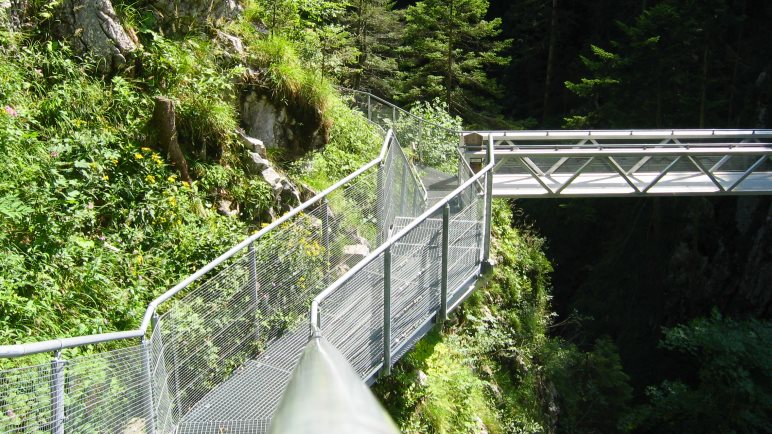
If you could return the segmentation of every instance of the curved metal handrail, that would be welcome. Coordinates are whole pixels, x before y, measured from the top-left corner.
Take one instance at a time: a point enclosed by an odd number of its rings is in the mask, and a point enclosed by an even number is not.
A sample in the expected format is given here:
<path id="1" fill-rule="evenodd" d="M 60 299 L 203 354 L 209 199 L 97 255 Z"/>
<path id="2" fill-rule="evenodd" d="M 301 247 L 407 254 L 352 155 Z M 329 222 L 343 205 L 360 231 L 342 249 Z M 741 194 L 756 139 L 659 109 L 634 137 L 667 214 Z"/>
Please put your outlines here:
<path id="1" fill-rule="evenodd" d="M 413 229 L 428 219 L 452 200 L 472 184 L 478 182 L 482 177 L 491 173 L 495 165 L 493 147 L 493 142 L 489 141 L 487 147 L 488 163 L 482 169 L 459 186 L 419 216 L 414 219 L 400 231 L 392 236 L 369 254 L 363 259 L 326 289 L 316 296 L 311 303 L 310 316 L 311 333 L 318 333 L 320 329 L 319 306 L 326 298 L 341 287 L 393 245 L 408 234 Z"/>
<path id="2" fill-rule="evenodd" d="M 256 233 L 250 236 L 189 276 L 167 291 L 150 302 L 144 313 L 140 327 L 135 330 L 95 334 L 82 336 L 55 339 L 43 341 L 0 346 L 0 358 L 13 358 L 47 352 L 56 352 L 64 349 L 129 339 L 144 339 L 147 332 L 151 325 L 154 315 L 161 304 L 170 299 L 207 273 L 235 255 L 263 236 L 314 205 L 320 202 L 333 192 L 339 189 L 370 169 L 384 161 L 389 144 L 393 136 L 393 131 L 389 130 L 382 144 L 379 156 L 362 167 L 289 212 Z"/>

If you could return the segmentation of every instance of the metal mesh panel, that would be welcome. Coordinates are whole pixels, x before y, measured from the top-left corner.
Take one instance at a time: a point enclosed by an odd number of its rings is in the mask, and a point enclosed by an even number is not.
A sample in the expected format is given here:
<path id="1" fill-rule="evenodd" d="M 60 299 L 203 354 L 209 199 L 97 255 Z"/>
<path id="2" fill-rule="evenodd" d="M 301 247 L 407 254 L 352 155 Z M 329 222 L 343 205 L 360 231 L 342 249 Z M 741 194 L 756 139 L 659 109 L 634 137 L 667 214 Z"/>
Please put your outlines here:
<path id="1" fill-rule="evenodd" d="M 162 305 L 148 339 L 140 345 L 0 372 L 0 432 L 129 432 L 184 433 L 265 432 L 287 382 L 308 338 L 307 316 L 309 301 L 427 209 L 426 190 L 400 144 L 400 138 L 412 144 L 427 128 L 411 115 L 375 98 L 365 109 L 371 120 L 383 126 L 407 125 L 393 136 L 382 165 L 359 176 L 356 180 L 260 238 L 187 287 L 183 294 Z M 369 259 L 367 265 L 326 298 L 320 308 L 321 328 L 331 343 L 337 346 L 365 379 L 373 375 L 384 362 L 384 254 Z M 441 213 L 423 221 L 392 246 L 391 347 L 403 347 L 421 325 L 439 310 L 442 237 Z M 477 182 L 452 201 L 450 259 L 465 271 L 479 261 L 481 208 Z M 472 177 L 472 171 L 460 164 L 459 182 Z"/>
<path id="2" fill-rule="evenodd" d="M 0 432 L 7 433 L 45 432 L 53 430 L 54 425 L 53 408 L 51 397 L 53 380 L 52 367 L 50 363 L 3 371 L 0 377 Z"/>
<path id="3" fill-rule="evenodd" d="M 395 350 L 410 337 L 419 326 L 439 310 L 442 237 L 442 221 L 436 215 L 418 224 L 392 246 L 392 303 L 391 307 L 392 321 L 391 348 Z M 404 219 L 408 224 L 411 219 Z"/>
<path id="4" fill-rule="evenodd" d="M 389 232 L 393 232 L 394 221 L 397 216 L 404 217 L 416 217 L 422 213 L 426 207 L 425 193 L 418 178 L 396 139 L 392 139 L 388 152 L 387 158 L 381 170 L 379 191 L 380 197 L 379 207 L 382 211 L 381 223 L 382 233 L 382 239 L 388 238 Z"/>
<path id="5" fill-rule="evenodd" d="M 150 387 L 147 374 L 147 354 L 143 345 L 131 347 L 68 360 L 65 365 L 66 388 L 65 393 L 66 399 L 64 431 L 68 433 L 117 433 L 130 432 L 135 433 L 148 432 L 150 417 Z"/>
<path id="6" fill-rule="evenodd" d="M 136 345 L 117 350 L 98 353 L 67 360 L 54 359 L 50 363 L 3 371 L 0 377 L 0 411 L 0 432 L 34 433 L 38 432 L 105 433 L 125 432 L 140 433 L 149 431 L 150 411 L 150 386 L 148 379 L 146 346 Z"/>
<path id="7" fill-rule="evenodd" d="M 321 323 L 321 330 L 331 344 L 338 348 L 360 374 L 365 377 L 382 363 L 383 355 L 383 254 L 381 254 L 329 296 L 320 307 Z"/>
<path id="8" fill-rule="evenodd" d="M 456 292 L 469 276 L 475 273 L 479 270 L 483 237 L 483 223 L 485 200 L 477 185 L 473 184 L 469 189 L 474 200 L 464 206 L 451 207 L 449 229 L 449 255 L 448 277 L 449 299 L 452 299 Z"/>
<path id="9" fill-rule="evenodd" d="M 171 420 L 170 426 L 180 423 L 180 430 L 219 426 L 208 421 L 251 420 L 267 420 L 273 412 L 289 373 L 297 362 L 308 335 L 307 312 L 311 298 L 369 253 L 377 238 L 376 213 L 378 193 L 375 188 L 377 175 L 374 169 L 350 187 L 330 195 L 325 202 L 276 231 L 256 241 L 252 251 L 247 251 L 217 275 L 176 303 L 170 311 L 163 315 L 159 324 L 164 351 L 163 357 L 167 374 L 168 405 L 166 420 Z M 159 389 L 159 405 L 163 404 L 163 395 Z M 238 406 L 232 403 L 240 398 L 244 399 Z M 252 358 L 255 362 L 243 363 Z"/>

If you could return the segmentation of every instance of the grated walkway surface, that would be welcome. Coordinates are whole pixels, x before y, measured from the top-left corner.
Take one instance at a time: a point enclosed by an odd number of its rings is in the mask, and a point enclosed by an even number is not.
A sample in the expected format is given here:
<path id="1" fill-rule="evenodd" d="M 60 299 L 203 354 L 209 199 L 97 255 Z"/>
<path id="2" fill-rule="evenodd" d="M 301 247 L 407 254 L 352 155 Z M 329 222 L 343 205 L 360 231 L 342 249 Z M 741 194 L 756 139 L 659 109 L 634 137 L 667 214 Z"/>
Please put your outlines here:
<path id="1" fill-rule="evenodd" d="M 268 349 L 256 359 L 248 361 L 228 379 L 204 397 L 184 415 L 177 432 L 185 434 L 234 433 L 265 433 L 286 386 L 308 340 L 309 332 L 307 324 L 303 323 L 270 344 Z M 434 317 L 439 308 L 440 278 L 438 263 L 441 252 L 442 219 L 431 218 L 393 245 L 392 310 L 392 347 L 401 353 L 411 346 L 415 332 Z M 338 324 L 328 337 L 335 341 L 339 334 L 347 340 L 342 348 L 367 348 L 350 361 L 364 379 L 369 380 L 373 373 L 371 359 L 382 350 L 382 329 L 372 321 L 382 321 L 382 316 L 375 315 L 384 309 L 378 296 L 382 294 L 383 276 L 380 268 L 338 302 L 346 308 L 336 315 Z M 456 207 L 457 218 L 450 221 L 449 258 L 450 265 L 449 286 L 455 290 L 479 264 L 479 250 L 480 222 L 465 219 L 464 209 Z M 393 234 L 407 226 L 414 219 L 406 217 L 396 217 Z M 322 325 L 327 321 L 323 314 Z"/>
<path id="2" fill-rule="evenodd" d="M 262 433 L 266 431 L 271 417 L 278 405 L 284 390 L 308 340 L 309 333 L 307 324 L 302 324 L 272 343 L 269 348 L 255 360 L 248 361 L 229 379 L 221 384 L 204 397 L 189 411 L 184 415 L 177 433 L 193 434 L 216 433 Z"/>

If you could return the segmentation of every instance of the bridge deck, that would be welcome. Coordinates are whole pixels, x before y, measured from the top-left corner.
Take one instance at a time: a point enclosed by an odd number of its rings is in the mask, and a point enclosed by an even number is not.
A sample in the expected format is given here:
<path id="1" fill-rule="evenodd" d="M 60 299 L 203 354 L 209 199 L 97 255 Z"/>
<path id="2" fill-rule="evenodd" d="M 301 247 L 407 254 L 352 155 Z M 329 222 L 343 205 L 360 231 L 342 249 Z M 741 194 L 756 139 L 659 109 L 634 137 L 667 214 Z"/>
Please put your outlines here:
<path id="1" fill-rule="evenodd" d="M 752 173 L 730 193 L 723 191 L 706 175 L 699 173 L 679 173 L 667 174 L 648 190 L 643 190 L 657 179 L 658 173 L 637 174 L 628 178 L 638 187 L 638 192 L 623 178 L 617 173 L 581 173 L 562 190 L 557 191 L 570 180 L 572 174 L 557 174 L 538 178 L 551 189 L 547 189 L 531 174 L 495 174 L 493 178 L 493 197 L 509 197 L 560 196 L 571 197 L 590 196 L 594 197 L 613 196 L 636 196 L 711 195 L 731 194 L 735 195 L 748 194 L 772 194 L 772 172 Z M 742 173 L 715 173 L 715 177 L 726 189 L 740 179 Z"/>

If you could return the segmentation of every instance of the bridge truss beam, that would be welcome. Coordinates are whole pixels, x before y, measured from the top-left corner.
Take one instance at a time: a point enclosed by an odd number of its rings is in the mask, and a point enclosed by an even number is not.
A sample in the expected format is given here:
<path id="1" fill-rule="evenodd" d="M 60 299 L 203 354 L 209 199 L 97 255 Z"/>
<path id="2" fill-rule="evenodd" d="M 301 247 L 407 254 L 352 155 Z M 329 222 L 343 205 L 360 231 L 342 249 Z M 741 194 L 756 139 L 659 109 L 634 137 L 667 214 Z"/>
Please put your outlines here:
<path id="1" fill-rule="evenodd" d="M 472 135 L 480 135 L 493 141 L 496 161 L 493 179 L 493 194 L 497 197 L 575 197 L 768 194 L 772 194 L 772 130 L 628 130 L 624 131 L 539 131 L 462 133 L 462 145 Z M 472 163 L 482 156 L 482 150 L 474 147 L 465 147 L 464 156 Z"/>

